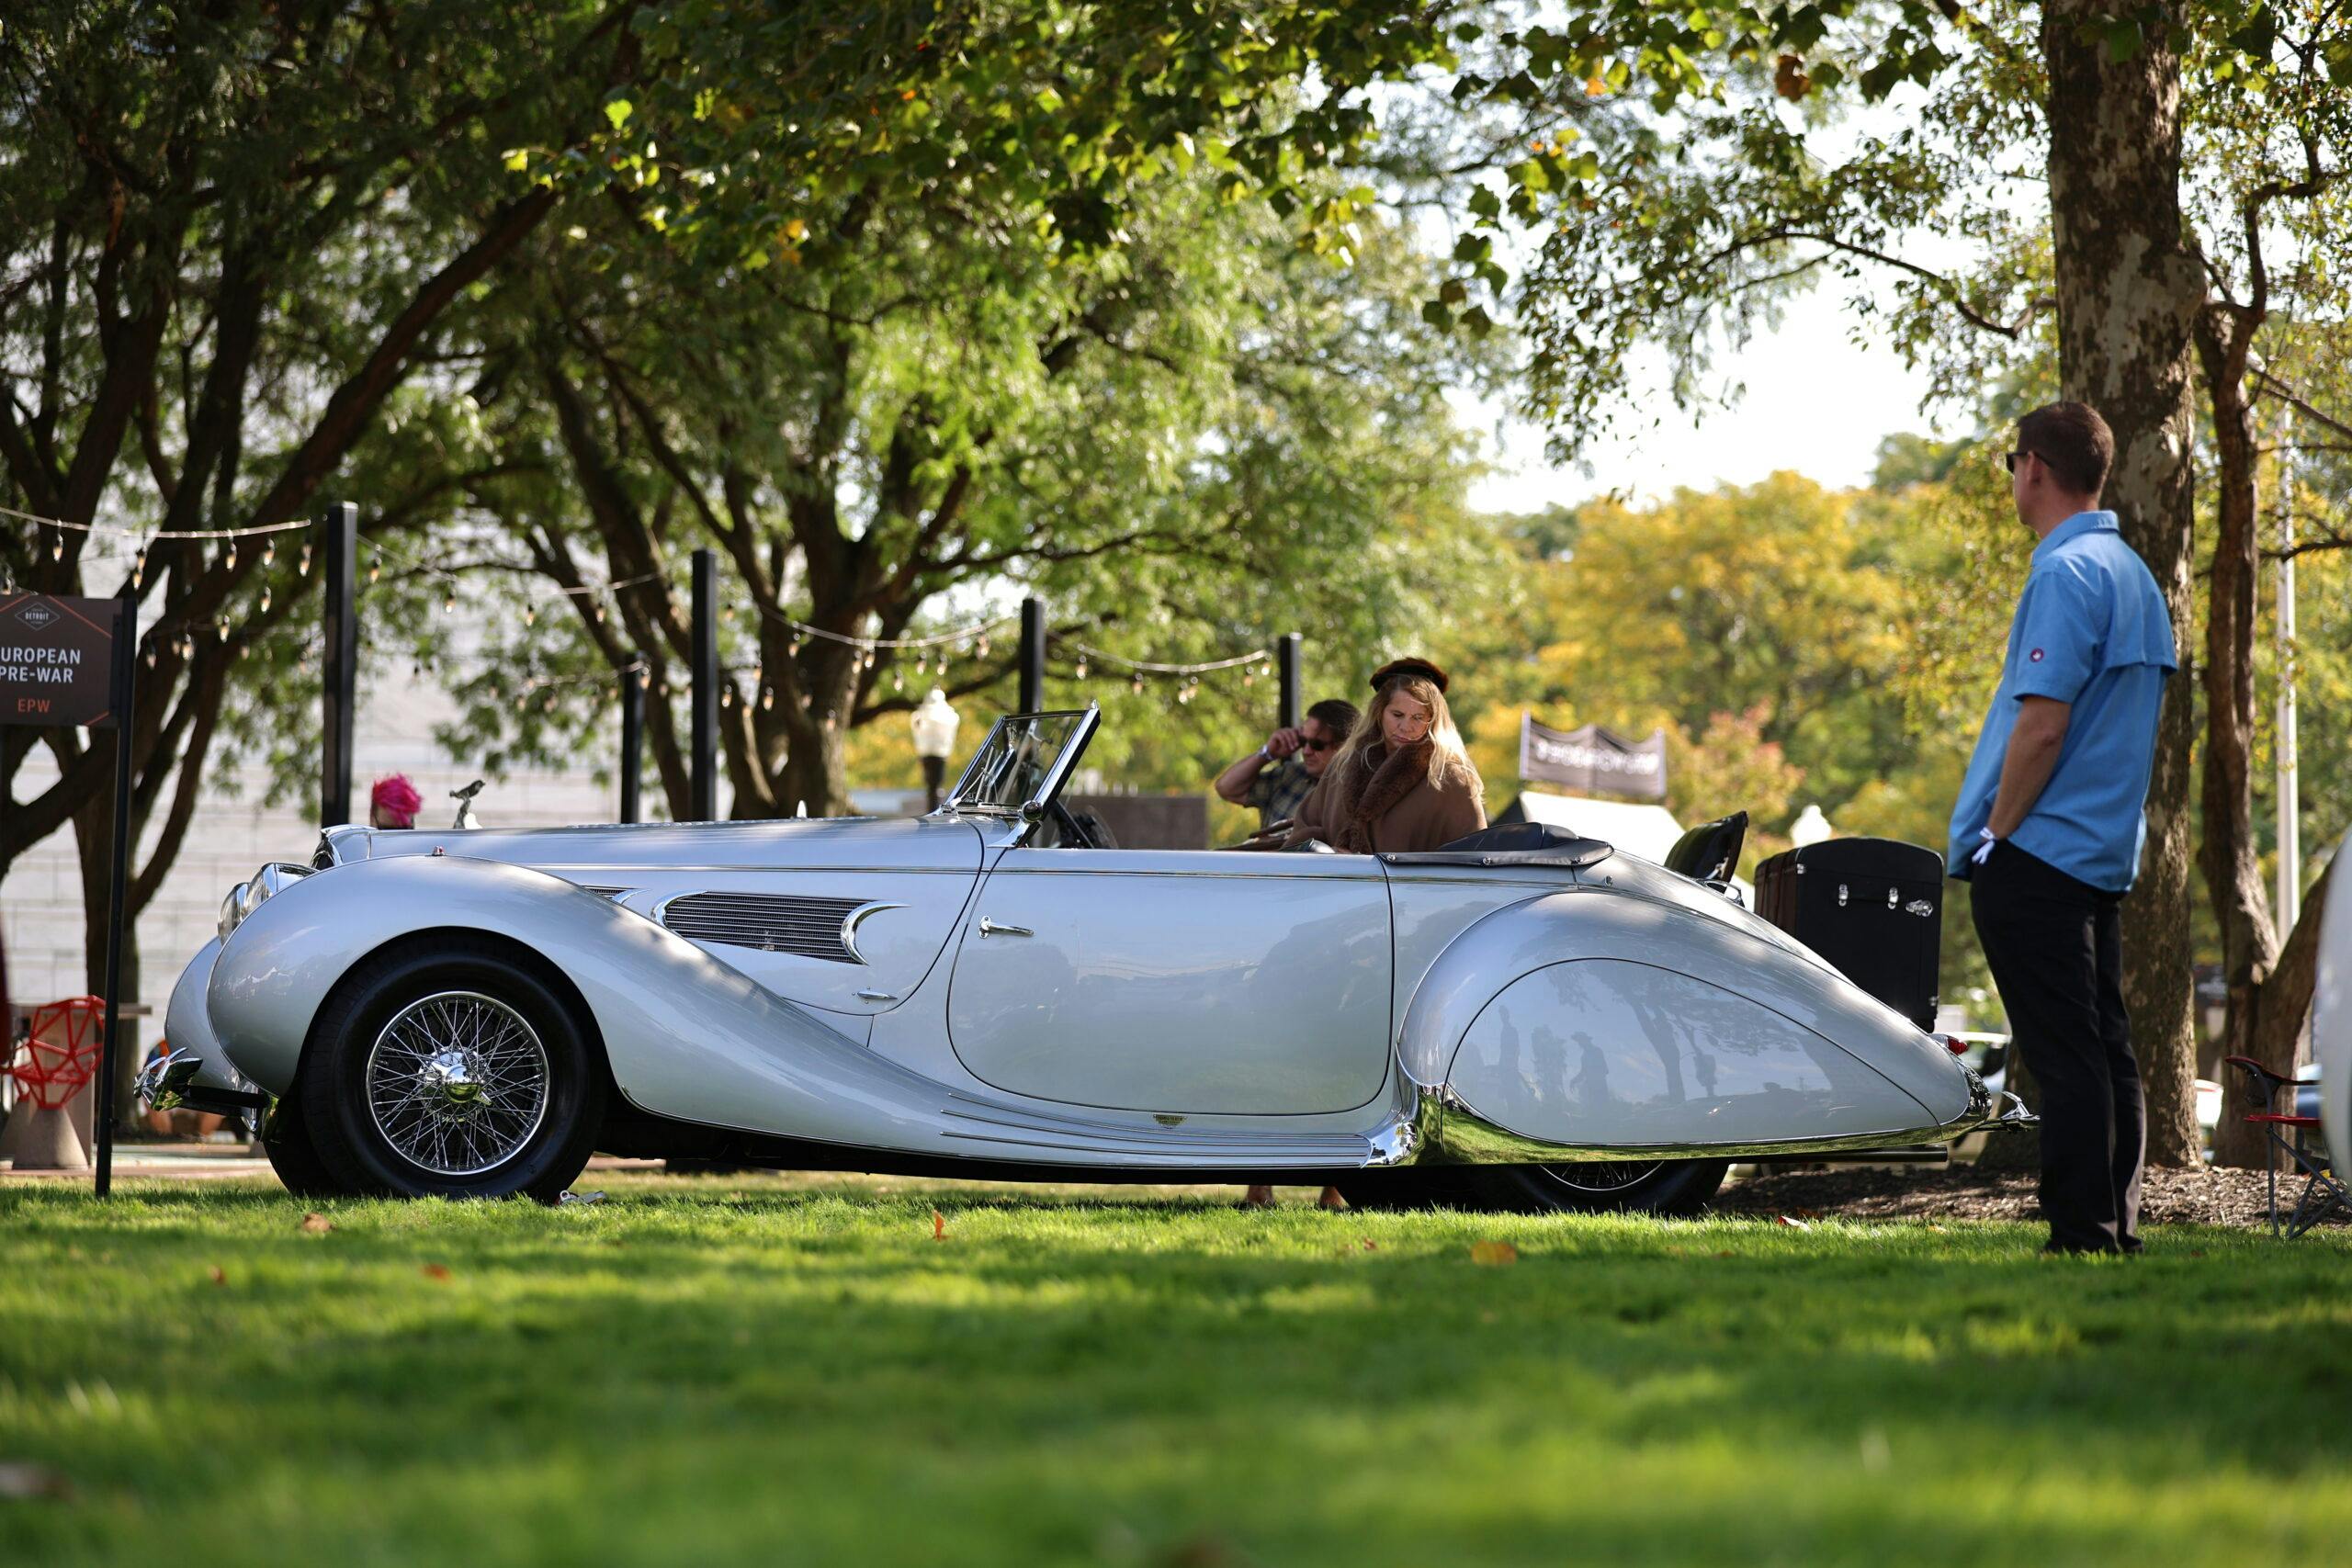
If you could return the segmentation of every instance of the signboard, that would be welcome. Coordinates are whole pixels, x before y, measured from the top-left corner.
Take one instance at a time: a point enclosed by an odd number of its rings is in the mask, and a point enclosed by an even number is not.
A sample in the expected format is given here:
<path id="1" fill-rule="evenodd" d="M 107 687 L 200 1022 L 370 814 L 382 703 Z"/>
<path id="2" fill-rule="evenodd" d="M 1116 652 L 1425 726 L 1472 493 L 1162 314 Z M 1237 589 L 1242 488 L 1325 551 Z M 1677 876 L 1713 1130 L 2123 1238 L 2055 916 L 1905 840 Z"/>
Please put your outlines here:
<path id="1" fill-rule="evenodd" d="M 1628 741 L 1594 724 L 1567 731 L 1554 730 L 1523 713 L 1521 740 L 1520 775 L 1523 781 L 1558 784 L 1577 794 L 1607 793 L 1660 801 L 1667 795 L 1665 732 L 1659 728 L 1645 740 Z"/>
<path id="2" fill-rule="evenodd" d="M 0 725 L 109 728 L 114 724 L 113 640 L 121 602 L 113 599 L 70 597 L 0 592 Z"/>

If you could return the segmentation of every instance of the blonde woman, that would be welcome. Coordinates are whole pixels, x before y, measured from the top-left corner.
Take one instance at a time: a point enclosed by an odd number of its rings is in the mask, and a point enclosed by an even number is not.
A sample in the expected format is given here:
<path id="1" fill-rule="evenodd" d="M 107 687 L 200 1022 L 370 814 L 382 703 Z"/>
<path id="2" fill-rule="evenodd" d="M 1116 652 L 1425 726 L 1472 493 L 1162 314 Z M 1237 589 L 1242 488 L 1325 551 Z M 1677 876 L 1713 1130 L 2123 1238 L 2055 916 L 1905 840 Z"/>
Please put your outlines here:
<path id="1" fill-rule="evenodd" d="M 1468 757 L 1446 703 L 1447 674 L 1429 660 L 1404 657 L 1383 667 L 1371 679 L 1377 698 L 1363 713 L 1313 793 L 1300 805 L 1284 848 L 1318 839 L 1342 853 L 1399 852 L 1433 850 L 1486 827 L 1482 781 Z"/>

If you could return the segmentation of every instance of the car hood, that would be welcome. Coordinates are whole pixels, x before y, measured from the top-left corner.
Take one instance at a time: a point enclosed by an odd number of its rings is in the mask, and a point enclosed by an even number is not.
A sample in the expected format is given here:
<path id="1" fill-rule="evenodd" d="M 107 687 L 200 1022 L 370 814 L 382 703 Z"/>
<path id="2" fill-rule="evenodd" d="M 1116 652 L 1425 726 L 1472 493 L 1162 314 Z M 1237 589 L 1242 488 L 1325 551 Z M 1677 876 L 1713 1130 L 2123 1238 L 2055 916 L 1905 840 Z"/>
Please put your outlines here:
<path id="1" fill-rule="evenodd" d="M 527 866 L 591 886 L 606 879 L 602 874 L 648 869 L 842 869 L 978 870 L 983 842 L 978 828 L 970 822 L 945 817 L 919 818 L 809 818 L 632 825 L 594 825 L 525 829 L 350 829 L 329 835 L 334 863 L 434 853 Z"/>

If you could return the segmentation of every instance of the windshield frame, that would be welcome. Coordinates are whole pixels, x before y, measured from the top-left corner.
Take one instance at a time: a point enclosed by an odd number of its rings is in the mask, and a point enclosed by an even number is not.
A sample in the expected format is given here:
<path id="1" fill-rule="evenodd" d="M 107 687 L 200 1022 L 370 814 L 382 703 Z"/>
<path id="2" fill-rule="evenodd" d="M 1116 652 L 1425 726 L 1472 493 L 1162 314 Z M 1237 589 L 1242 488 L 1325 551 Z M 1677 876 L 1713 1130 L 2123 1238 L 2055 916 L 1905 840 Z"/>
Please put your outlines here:
<path id="1" fill-rule="evenodd" d="M 1086 750 L 1100 722 L 1100 705 L 1091 701 L 1084 709 L 1039 710 L 1004 715 L 997 719 L 939 807 L 941 812 L 1023 821 L 1041 816 L 1057 797 Z M 967 800 L 964 791 L 976 785 L 978 768 L 1002 733 L 1014 725 L 1041 719 L 1069 719 L 1076 721 L 1046 772 L 1029 797 L 1017 806 Z"/>

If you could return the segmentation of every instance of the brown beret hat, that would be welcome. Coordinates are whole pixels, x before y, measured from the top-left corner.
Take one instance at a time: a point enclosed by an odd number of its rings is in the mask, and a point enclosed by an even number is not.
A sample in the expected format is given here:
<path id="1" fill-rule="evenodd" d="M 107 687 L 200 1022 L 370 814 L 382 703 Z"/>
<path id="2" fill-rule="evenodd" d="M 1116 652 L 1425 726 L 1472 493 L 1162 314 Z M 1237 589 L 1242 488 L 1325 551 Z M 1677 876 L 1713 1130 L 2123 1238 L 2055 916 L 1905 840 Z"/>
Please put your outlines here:
<path id="1" fill-rule="evenodd" d="M 1442 694 L 1448 689 L 1449 678 L 1445 671 L 1430 660 L 1414 656 L 1406 656 L 1393 660 L 1375 671 L 1371 677 L 1370 683 L 1374 691 L 1379 692 L 1392 680 L 1399 676 L 1413 675 L 1427 679 Z"/>

